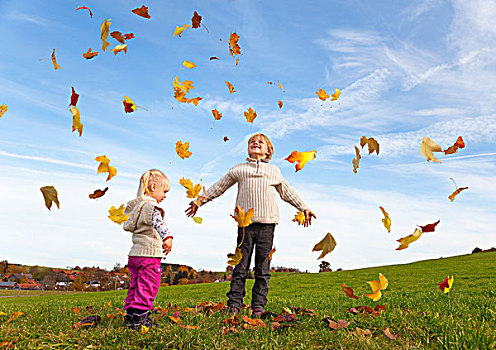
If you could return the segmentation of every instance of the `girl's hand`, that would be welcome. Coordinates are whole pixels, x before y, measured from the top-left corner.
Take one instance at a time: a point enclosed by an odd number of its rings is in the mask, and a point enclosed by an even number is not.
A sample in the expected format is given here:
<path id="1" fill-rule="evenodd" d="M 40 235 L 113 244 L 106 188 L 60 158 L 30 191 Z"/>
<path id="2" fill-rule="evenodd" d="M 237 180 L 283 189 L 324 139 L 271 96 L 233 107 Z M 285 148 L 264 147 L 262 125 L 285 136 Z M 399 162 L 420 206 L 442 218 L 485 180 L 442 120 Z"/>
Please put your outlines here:
<path id="1" fill-rule="evenodd" d="M 172 248 L 172 238 L 169 237 L 163 241 L 162 247 L 164 251 L 165 255 L 168 255 L 170 252 Z"/>
<path id="2" fill-rule="evenodd" d="M 195 201 L 191 201 L 193 202 L 190 202 L 190 207 L 185 210 L 186 214 L 189 217 L 194 217 L 199 207 L 198 206 Z"/>
<path id="3" fill-rule="evenodd" d="M 305 210 L 304 213 L 305 216 L 304 227 L 307 227 L 311 225 L 311 219 L 312 217 L 316 218 L 315 214 L 311 211 L 309 210 Z"/>

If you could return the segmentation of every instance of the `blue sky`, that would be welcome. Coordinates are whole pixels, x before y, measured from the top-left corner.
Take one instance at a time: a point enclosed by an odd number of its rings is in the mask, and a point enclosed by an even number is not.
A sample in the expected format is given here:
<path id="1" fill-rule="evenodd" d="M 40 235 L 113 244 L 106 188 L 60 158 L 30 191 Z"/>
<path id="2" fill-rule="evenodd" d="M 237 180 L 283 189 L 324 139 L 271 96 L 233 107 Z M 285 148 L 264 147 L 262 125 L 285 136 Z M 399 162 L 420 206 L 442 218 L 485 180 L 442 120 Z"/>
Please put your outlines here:
<path id="1" fill-rule="evenodd" d="M 324 258 L 335 268 L 358 268 L 468 253 L 475 247 L 488 248 L 495 245 L 496 151 L 496 30 L 493 24 L 496 8 L 493 1 L 382 1 L 373 5 L 367 1 L 268 1 L 234 1 L 146 2 L 152 19 L 141 18 L 130 11 L 144 4 L 133 1 L 0 1 L 0 103 L 10 108 L 0 120 L 0 258 L 14 262 L 55 266 L 93 265 L 110 268 L 116 262 L 125 263 L 132 238 L 108 218 L 108 209 L 134 199 L 140 175 L 149 168 L 160 168 L 171 178 L 172 190 L 163 204 L 167 222 L 175 236 L 173 251 L 166 260 L 205 269 L 224 270 L 228 253 L 234 250 L 236 226 L 231 218 L 236 192 L 235 187 L 197 212 L 204 220 L 200 226 L 183 214 L 189 202 L 179 181 L 182 176 L 209 186 L 246 157 L 246 139 L 254 132 L 265 132 L 276 145 L 273 161 L 318 217 L 309 229 L 290 222 L 297 210 L 280 200 L 281 221 L 276 230 L 273 264 L 317 271 L 319 262 L 310 249 L 329 231 L 337 241 L 337 249 Z M 439 157 L 441 164 L 428 163 L 419 152 L 421 139 L 426 135 L 446 149 L 461 135 L 467 146 L 454 155 Z M 136 38 L 128 41 L 128 54 L 108 52 L 117 42 L 110 38 L 112 46 L 105 52 L 101 51 L 100 26 L 105 18 L 112 19 L 111 31 L 133 32 Z M 173 98 L 172 81 L 177 74 L 179 80 L 192 80 L 195 86 L 190 95 L 203 97 L 198 106 L 181 104 Z M 363 153 L 357 175 L 352 172 L 353 149 L 363 135 L 377 139 L 381 148 L 379 156 Z M 397 239 L 413 233 L 416 225 L 423 225 L 442 220 L 434 233 L 426 233 L 406 250 L 396 251 Z M 68 108 L 71 86 L 81 95 L 78 104 L 84 126 L 82 137 L 71 132 L 72 116 Z M 293 165 L 283 159 L 293 151 L 317 150 L 317 157 L 296 174 Z M 39 187 L 53 185 L 58 190 L 61 209 L 46 210 Z M 119 173 L 106 184 L 106 175 L 96 174 L 96 156 L 106 154 Z M 203 18 L 204 28 L 186 30 L 180 38 L 172 36 L 175 26 L 189 23 L 195 9 Z M 224 42 L 234 30 L 240 35 L 241 56 L 237 67 Z M 321 103 L 315 93 L 321 87 L 331 94 L 336 87 L 343 91 L 338 101 Z M 190 142 L 191 158 L 182 160 L 174 153 L 177 140 Z M 125 95 L 147 109 L 125 115 L 122 104 Z M 379 206 L 385 207 L 392 220 L 392 233 L 385 232 Z M 461 186 L 469 186 L 452 204 L 447 197 L 455 189 L 450 176 Z M 89 193 L 109 185 L 108 194 L 96 201 L 88 199 Z M 242 115 L 251 106 L 259 115 L 251 127 Z M 90 47 L 100 54 L 88 62 L 81 56 Z M 61 69 L 55 71 L 49 58 L 54 47 Z M 224 116 L 214 123 L 211 110 L 217 108 Z M 184 59 L 194 62 L 198 68 L 182 69 Z M 78 6 L 87 6 L 95 13 L 92 19 L 86 10 L 74 11 Z M 237 92 L 230 95 L 224 81 L 232 82 Z M 266 81 L 281 81 L 284 91 Z M 284 102 L 282 110 L 277 107 L 278 99 Z"/>

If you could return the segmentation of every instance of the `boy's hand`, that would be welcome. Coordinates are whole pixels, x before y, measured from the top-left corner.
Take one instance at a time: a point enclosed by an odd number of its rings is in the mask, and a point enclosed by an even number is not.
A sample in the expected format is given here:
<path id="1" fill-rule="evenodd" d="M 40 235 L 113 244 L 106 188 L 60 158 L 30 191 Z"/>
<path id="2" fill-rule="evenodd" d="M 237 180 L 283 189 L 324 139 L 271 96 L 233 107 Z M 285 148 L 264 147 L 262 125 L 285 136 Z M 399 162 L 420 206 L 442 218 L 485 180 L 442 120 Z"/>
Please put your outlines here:
<path id="1" fill-rule="evenodd" d="M 165 255 L 168 255 L 170 252 L 172 248 L 172 238 L 168 238 L 163 241 L 162 247 L 164 251 Z"/>
<path id="2" fill-rule="evenodd" d="M 190 202 L 190 207 L 185 210 L 186 214 L 189 217 L 194 217 L 199 207 L 198 206 L 195 201 L 191 201 L 193 202 Z"/>
<path id="3" fill-rule="evenodd" d="M 311 225 L 311 219 L 312 217 L 316 218 L 315 214 L 311 211 L 309 210 L 305 210 L 304 213 L 305 216 L 304 227 L 307 227 Z"/>

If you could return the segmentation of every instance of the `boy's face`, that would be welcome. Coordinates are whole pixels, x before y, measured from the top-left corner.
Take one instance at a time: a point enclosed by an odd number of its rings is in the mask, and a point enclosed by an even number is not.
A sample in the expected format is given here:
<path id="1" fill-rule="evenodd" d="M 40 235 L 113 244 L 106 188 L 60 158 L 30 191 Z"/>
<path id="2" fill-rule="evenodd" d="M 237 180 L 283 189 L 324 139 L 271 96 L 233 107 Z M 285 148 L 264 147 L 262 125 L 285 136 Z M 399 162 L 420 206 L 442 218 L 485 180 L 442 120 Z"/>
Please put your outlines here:
<path id="1" fill-rule="evenodd" d="M 257 160 L 266 158 L 266 157 L 268 153 L 268 147 L 265 141 L 262 137 L 257 136 L 250 141 L 248 145 L 248 153 L 251 158 L 257 159 Z"/>

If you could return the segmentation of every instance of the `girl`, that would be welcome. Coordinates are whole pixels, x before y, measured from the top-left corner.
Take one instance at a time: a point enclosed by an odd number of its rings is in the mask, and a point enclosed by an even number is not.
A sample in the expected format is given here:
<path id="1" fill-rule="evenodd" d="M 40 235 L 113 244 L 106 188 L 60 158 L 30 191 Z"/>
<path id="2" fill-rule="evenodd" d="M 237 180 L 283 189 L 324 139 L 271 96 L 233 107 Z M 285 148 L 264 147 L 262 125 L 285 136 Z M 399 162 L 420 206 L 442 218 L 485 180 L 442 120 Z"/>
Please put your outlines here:
<path id="1" fill-rule="evenodd" d="M 158 205 L 165 197 L 170 188 L 170 181 L 164 173 L 156 169 L 150 169 L 141 176 L 137 198 L 127 203 L 125 213 L 130 214 L 129 218 L 123 226 L 124 230 L 129 231 L 133 233 L 132 239 L 133 245 L 129 253 L 128 268 L 131 274 L 130 284 L 123 309 L 126 313 L 125 319 L 127 327 L 135 329 L 144 325 L 149 327 L 153 325 L 150 318 L 150 310 L 153 310 L 153 302 L 158 292 L 161 278 L 161 260 L 171 251 L 173 238 L 163 220 L 164 212 Z"/>

